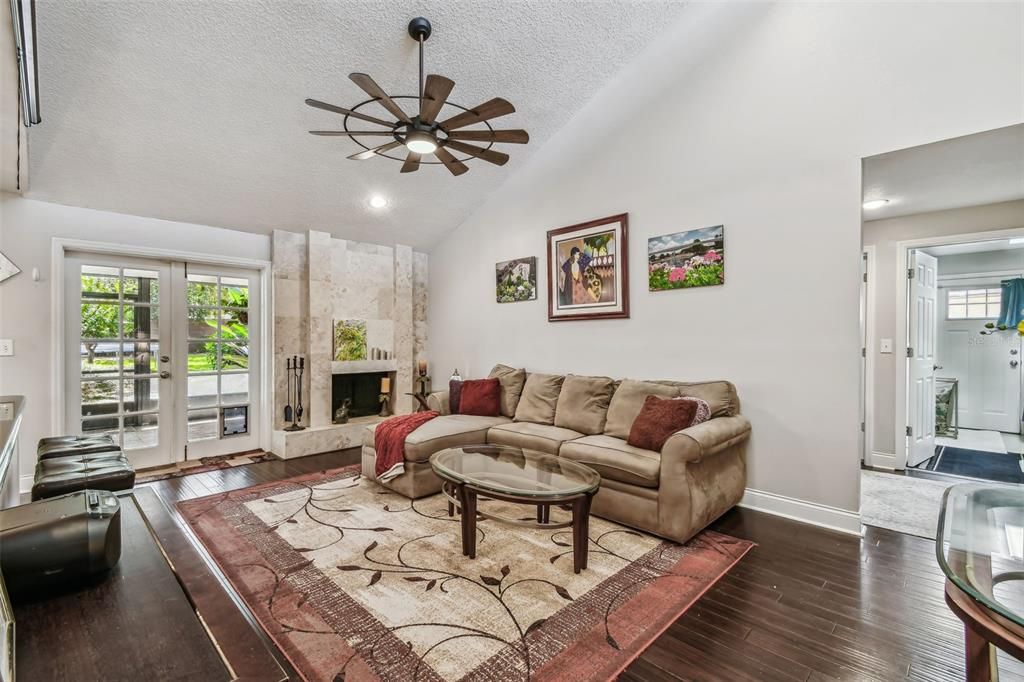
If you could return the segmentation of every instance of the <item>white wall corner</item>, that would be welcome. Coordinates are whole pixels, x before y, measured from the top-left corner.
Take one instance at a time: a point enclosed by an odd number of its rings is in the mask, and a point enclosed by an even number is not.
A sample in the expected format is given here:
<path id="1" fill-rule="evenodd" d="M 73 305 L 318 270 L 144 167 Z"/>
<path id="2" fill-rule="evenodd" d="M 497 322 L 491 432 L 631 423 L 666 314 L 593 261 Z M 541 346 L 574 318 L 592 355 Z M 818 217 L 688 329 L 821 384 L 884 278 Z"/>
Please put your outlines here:
<path id="1" fill-rule="evenodd" d="M 742 507 L 814 525 L 847 534 L 860 536 L 862 532 L 860 514 L 855 512 L 817 503 L 809 502 L 769 492 L 748 488 L 739 504 Z"/>
<path id="2" fill-rule="evenodd" d="M 34 475 L 21 475 L 19 478 L 19 492 L 22 494 L 27 494 L 31 493 L 34 482 Z"/>

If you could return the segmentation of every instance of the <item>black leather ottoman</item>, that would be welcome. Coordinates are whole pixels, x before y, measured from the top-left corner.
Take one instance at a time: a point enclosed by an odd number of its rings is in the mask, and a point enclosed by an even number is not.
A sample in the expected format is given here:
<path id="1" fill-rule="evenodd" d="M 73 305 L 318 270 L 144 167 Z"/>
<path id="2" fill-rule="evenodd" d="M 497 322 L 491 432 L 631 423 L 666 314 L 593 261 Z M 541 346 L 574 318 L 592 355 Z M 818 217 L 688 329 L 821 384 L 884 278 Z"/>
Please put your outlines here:
<path id="1" fill-rule="evenodd" d="M 114 491 L 130 489 L 134 486 L 135 472 L 122 452 L 118 450 L 41 458 L 37 463 L 31 497 L 33 501 L 54 497 L 86 489 Z"/>
<path id="2" fill-rule="evenodd" d="M 81 455 L 100 452 L 121 451 L 120 447 L 116 444 L 110 436 L 104 435 L 100 436 L 65 436 L 51 437 L 40 439 L 37 449 L 37 459 L 47 459 L 72 455 Z"/>

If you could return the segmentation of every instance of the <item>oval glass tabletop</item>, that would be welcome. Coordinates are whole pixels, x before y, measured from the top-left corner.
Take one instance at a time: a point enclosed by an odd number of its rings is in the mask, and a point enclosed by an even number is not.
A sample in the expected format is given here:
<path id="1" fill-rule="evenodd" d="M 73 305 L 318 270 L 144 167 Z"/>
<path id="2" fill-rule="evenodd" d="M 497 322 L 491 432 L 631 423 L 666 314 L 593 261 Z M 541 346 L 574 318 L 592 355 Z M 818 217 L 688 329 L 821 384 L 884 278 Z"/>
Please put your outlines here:
<path id="1" fill-rule="evenodd" d="M 953 584 L 981 605 L 1024 627 L 1024 487 L 997 486 L 982 484 L 957 484 L 945 491 L 940 514 L 936 547 L 938 561 L 943 571 Z"/>
<path id="2" fill-rule="evenodd" d="M 513 447 L 493 445 L 480 445 L 445 449 L 431 456 L 430 462 L 435 472 L 443 478 L 456 482 L 470 485 L 477 489 L 514 496 L 557 499 L 594 491 L 600 486 L 600 475 L 588 467 L 560 457 Z"/>

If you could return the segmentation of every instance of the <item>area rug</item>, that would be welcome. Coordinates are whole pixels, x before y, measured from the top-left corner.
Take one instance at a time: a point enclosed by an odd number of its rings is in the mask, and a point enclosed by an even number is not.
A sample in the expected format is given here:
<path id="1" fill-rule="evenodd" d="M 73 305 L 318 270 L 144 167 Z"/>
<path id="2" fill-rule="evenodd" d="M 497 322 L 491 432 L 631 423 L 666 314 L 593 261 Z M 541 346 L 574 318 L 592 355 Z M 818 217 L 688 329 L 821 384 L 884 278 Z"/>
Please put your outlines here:
<path id="1" fill-rule="evenodd" d="M 943 492 L 954 483 L 910 477 L 899 473 L 887 473 L 863 470 L 861 474 L 861 520 L 863 524 L 882 528 L 930 539 L 936 538 L 939 513 Z"/>
<path id="2" fill-rule="evenodd" d="M 142 469 L 137 472 L 136 483 L 147 483 L 190 475 L 278 459 L 275 455 L 258 451 L 254 453 L 239 455 L 227 455 L 206 457 L 179 463 L 172 466 Z"/>
<path id="3" fill-rule="evenodd" d="M 477 556 L 472 560 L 462 557 L 458 519 L 447 516 L 447 501 L 440 496 L 411 501 L 359 476 L 358 467 L 348 467 L 179 503 L 179 509 L 266 631 L 305 679 L 330 681 L 395 680 L 426 681 L 611 680 L 752 547 L 753 543 L 706 530 L 684 545 L 669 542 L 596 518 L 591 518 L 589 568 L 577 575 L 572 571 L 571 530 L 533 529 L 485 519 L 479 520 Z M 484 500 L 480 508 L 518 518 L 534 518 L 532 508 Z M 552 522 L 567 518 L 568 512 L 552 509 Z"/>

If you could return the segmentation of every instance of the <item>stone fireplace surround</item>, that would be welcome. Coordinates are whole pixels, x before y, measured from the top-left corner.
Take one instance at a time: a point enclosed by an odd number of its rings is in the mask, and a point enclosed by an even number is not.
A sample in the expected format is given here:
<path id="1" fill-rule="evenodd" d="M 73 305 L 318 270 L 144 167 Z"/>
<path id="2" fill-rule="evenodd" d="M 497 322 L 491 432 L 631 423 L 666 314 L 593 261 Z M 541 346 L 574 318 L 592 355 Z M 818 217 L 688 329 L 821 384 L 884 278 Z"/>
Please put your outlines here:
<path id="1" fill-rule="evenodd" d="M 405 394 L 414 390 L 416 360 L 425 359 L 428 262 L 426 254 L 414 252 L 411 247 L 399 245 L 393 247 L 333 238 L 329 233 L 310 230 L 306 233 L 275 230 L 272 239 L 274 313 L 274 430 L 272 436 L 273 453 L 287 459 L 359 445 L 364 426 L 381 420 L 377 415 L 356 417 L 344 425 L 332 425 L 334 374 L 387 373 L 391 378 L 391 409 L 396 415 L 413 411 L 413 399 Z M 365 320 L 371 345 L 391 351 L 391 359 L 344 362 L 333 362 L 333 321 L 344 319 Z M 285 359 L 294 355 L 306 357 L 306 371 L 303 381 L 304 431 L 284 432 L 283 410 L 288 398 Z"/>

